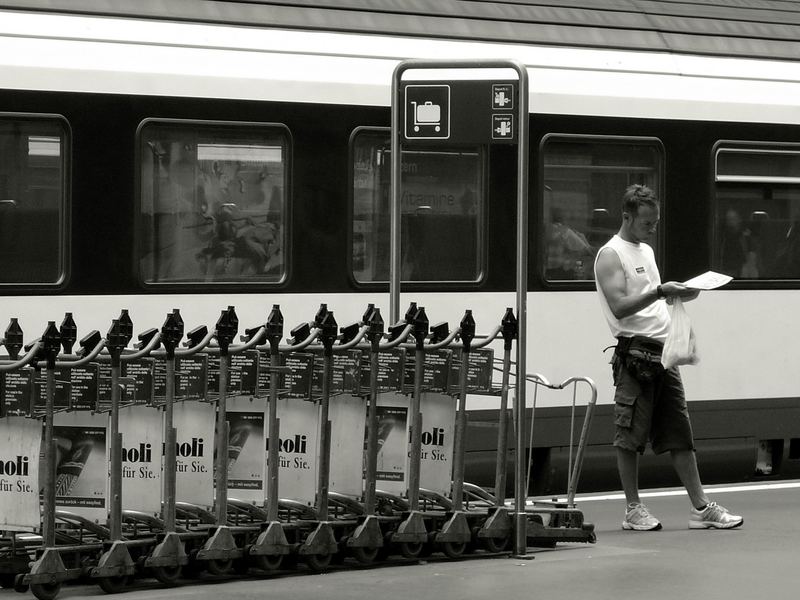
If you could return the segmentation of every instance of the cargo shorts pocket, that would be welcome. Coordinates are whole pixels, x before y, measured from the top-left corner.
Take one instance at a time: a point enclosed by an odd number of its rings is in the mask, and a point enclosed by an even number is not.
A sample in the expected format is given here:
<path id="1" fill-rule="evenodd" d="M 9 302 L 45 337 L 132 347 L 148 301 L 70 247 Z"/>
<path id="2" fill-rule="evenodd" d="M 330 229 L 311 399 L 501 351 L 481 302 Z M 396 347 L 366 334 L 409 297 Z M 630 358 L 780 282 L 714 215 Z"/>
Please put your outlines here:
<path id="1" fill-rule="evenodd" d="M 635 409 L 635 404 L 639 393 L 626 389 L 618 388 L 615 397 L 615 405 L 614 409 L 615 423 L 618 427 L 627 428 L 631 428 Z"/>

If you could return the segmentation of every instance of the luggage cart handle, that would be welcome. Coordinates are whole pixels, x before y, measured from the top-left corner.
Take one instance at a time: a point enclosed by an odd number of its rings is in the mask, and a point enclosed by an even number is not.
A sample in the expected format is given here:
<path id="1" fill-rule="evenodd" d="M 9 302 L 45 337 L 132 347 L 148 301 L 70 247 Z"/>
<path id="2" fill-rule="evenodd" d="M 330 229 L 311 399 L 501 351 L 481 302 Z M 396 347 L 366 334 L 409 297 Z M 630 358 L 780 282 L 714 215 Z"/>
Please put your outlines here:
<path id="1" fill-rule="evenodd" d="M 279 346 L 279 351 L 285 353 L 294 352 L 298 352 L 306 348 L 319 337 L 321 333 L 321 329 L 314 327 L 312 327 L 306 338 L 296 344 Z M 265 346 L 264 349 L 268 349 L 269 346 Z"/>
<path id="2" fill-rule="evenodd" d="M 42 343 L 41 340 L 36 340 L 32 345 L 26 354 L 19 360 L 12 362 L 0 362 L 0 372 L 4 372 L 16 370 L 29 364 L 35 360 L 42 347 Z"/>
<path id="3" fill-rule="evenodd" d="M 488 345 L 494 341 L 501 334 L 503 329 L 502 325 L 498 325 L 491 333 L 484 337 L 482 336 L 475 336 L 475 338 L 484 338 L 479 342 L 474 342 L 471 344 L 471 348 L 474 349 L 482 348 Z"/>
<path id="4" fill-rule="evenodd" d="M 265 325 L 259 327 L 254 335 L 247 341 L 243 344 L 233 346 L 229 346 L 227 352 L 230 354 L 234 354 L 244 352 L 257 346 L 263 339 L 266 335 L 267 329 Z M 220 354 L 220 347 L 212 342 L 207 350 L 207 354 Z"/>
<path id="5" fill-rule="evenodd" d="M 580 382 L 584 382 L 589 385 L 591 392 L 591 396 L 586 408 L 586 412 L 577 447 L 574 464 L 571 466 L 568 484 L 567 505 L 573 507 L 578 482 L 582 468 L 584 457 L 585 448 L 588 440 L 588 434 L 592 419 L 593 413 L 597 398 L 597 390 L 596 385 L 592 379 L 588 377 L 578 376 L 566 379 L 561 385 L 562 388 L 572 384 L 576 385 Z M 570 459 L 571 457 L 572 443 L 570 446 Z M 574 396 L 573 398 L 573 412 L 574 410 Z M 570 434 L 572 437 L 572 429 Z"/>
<path id="6" fill-rule="evenodd" d="M 160 345 L 161 339 L 161 332 L 156 332 L 140 350 L 127 354 L 122 353 L 121 361 L 125 362 L 139 359 L 148 355 L 156 348 Z"/>
<path id="7" fill-rule="evenodd" d="M 413 330 L 414 327 L 413 324 L 407 324 L 397 337 L 395 339 L 379 345 L 379 351 L 384 351 L 392 349 L 398 346 L 406 340 Z"/>
<path id="8" fill-rule="evenodd" d="M 457 327 L 454 331 L 448 334 L 446 338 L 438 342 L 423 345 L 422 349 L 426 352 L 437 350 L 445 347 L 451 344 L 461 332 L 461 328 Z M 402 347 L 413 350 L 417 348 L 416 344 L 406 342 Z"/>
<path id="9" fill-rule="evenodd" d="M 568 385 L 584 382 L 590 387 L 591 395 L 588 403 L 573 465 L 572 451 L 573 445 L 573 426 L 575 406 L 575 398 L 573 394 L 572 415 L 570 428 L 569 463 L 568 469 L 569 475 L 567 490 L 567 506 L 574 507 L 576 491 L 583 463 L 585 449 L 588 439 L 588 434 L 597 398 L 597 386 L 591 378 L 582 376 L 575 376 L 567 378 L 559 384 L 550 383 L 545 377 L 539 374 L 526 374 L 525 379 L 530 382 L 555 390 L 565 389 Z"/>
<path id="10" fill-rule="evenodd" d="M 214 337 L 216 332 L 214 330 L 205 332 L 205 336 L 195 344 L 185 349 L 175 349 L 174 356 L 177 358 L 187 357 L 197 353 L 209 346 Z M 162 358 L 167 357 L 167 350 L 158 350 L 151 352 L 151 356 Z M 192 343 L 191 340 L 186 343 Z"/>
<path id="11" fill-rule="evenodd" d="M 75 360 L 67 360 L 71 355 L 63 356 L 61 360 L 55 363 L 56 368 L 66 367 L 67 368 L 73 368 L 82 366 L 95 360 L 106 347 L 106 340 L 102 338 L 97 341 L 97 342 L 93 349 L 84 356 L 80 357 Z M 44 363 L 40 363 L 40 367 L 44 365 Z"/>
<path id="12" fill-rule="evenodd" d="M 343 351 L 351 349 L 355 347 L 360 344 L 366 335 L 370 331 L 370 327 L 367 323 L 367 325 L 362 325 L 353 339 L 345 343 L 341 343 L 337 346 L 332 347 L 334 351 Z"/>

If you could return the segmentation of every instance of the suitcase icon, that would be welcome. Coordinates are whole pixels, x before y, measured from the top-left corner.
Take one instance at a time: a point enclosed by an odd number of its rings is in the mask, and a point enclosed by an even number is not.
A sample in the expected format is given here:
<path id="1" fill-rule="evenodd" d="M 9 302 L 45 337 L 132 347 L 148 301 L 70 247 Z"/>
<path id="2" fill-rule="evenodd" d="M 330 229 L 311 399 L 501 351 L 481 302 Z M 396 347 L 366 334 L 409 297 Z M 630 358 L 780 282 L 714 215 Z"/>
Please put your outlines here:
<path id="1" fill-rule="evenodd" d="M 419 133 L 421 125 L 428 126 L 433 126 L 436 132 L 440 132 L 441 110 L 440 104 L 434 104 L 430 101 L 426 101 L 424 104 L 420 105 L 416 102 L 411 102 L 414 108 L 414 131 Z"/>

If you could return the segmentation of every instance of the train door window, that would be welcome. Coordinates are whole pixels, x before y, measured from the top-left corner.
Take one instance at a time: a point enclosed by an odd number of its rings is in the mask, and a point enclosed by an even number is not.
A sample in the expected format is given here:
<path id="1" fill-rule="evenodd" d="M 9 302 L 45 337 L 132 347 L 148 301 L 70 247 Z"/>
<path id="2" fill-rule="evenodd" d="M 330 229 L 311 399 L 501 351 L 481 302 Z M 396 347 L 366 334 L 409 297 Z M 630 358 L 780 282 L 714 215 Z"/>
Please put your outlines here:
<path id="1" fill-rule="evenodd" d="M 663 215 L 662 180 L 664 157 L 663 147 L 659 141 L 651 138 L 631 138 L 567 135 L 552 134 L 545 137 L 542 143 L 540 155 L 543 186 L 541 191 L 542 207 L 540 235 L 541 243 L 542 271 L 545 279 L 551 282 L 593 280 L 593 263 L 598 250 L 618 231 L 621 221 L 621 199 L 626 188 L 633 184 L 648 185 L 662 201 L 662 219 Z M 658 260 L 661 256 L 658 232 L 651 242 Z"/>
<path id="2" fill-rule="evenodd" d="M 65 283 L 68 258 L 68 161 L 69 137 L 68 126 L 61 117 L 22 115 L 0 115 L 0 286 L 35 287 L 54 287 Z"/>
<path id="3" fill-rule="evenodd" d="M 407 282 L 478 282 L 484 273 L 485 228 L 484 159 L 482 151 L 476 147 L 463 149 L 425 149 L 403 152 L 401 168 L 401 279 Z M 352 188 L 352 270 L 355 280 L 360 283 L 385 282 L 389 280 L 390 256 L 390 174 L 391 166 L 390 137 L 387 129 L 358 129 L 351 139 Z"/>
<path id="4" fill-rule="evenodd" d="M 244 123 L 208 123 L 148 120 L 140 126 L 138 137 L 138 190 L 139 224 L 137 242 L 139 249 L 141 281 L 146 284 L 266 284 L 283 282 L 286 275 L 286 244 L 290 141 L 288 130 L 282 125 Z"/>
<path id="5" fill-rule="evenodd" d="M 715 225 L 712 261 L 714 269 L 740 279 L 758 280 L 769 279 L 800 279 L 800 145 L 788 145 L 721 142 L 715 147 L 714 158 L 715 185 L 714 192 Z"/>

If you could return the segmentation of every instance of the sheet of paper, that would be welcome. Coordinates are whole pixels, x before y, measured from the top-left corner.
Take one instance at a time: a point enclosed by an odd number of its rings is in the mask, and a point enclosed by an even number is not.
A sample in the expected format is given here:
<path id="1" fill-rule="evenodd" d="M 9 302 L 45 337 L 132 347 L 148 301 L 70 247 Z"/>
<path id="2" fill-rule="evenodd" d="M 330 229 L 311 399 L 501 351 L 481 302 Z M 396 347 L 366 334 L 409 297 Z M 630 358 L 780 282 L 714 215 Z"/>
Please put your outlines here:
<path id="1" fill-rule="evenodd" d="M 708 290 L 715 289 L 727 284 L 733 279 L 731 276 L 711 271 L 709 271 L 684 282 L 685 286 L 703 290 Z"/>

